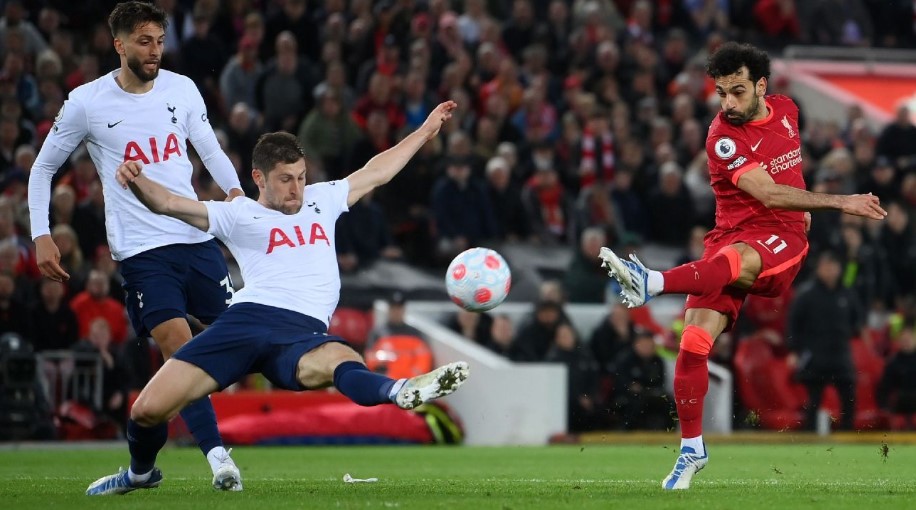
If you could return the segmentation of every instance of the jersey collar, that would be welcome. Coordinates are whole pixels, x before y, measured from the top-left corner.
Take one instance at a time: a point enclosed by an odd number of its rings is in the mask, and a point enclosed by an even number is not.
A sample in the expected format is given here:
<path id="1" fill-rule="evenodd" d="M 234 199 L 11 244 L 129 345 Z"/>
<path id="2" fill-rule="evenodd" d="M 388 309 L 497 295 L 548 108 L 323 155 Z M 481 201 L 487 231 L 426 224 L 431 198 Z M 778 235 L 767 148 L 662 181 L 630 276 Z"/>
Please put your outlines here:
<path id="1" fill-rule="evenodd" d="M 774 110 L 768 101 L 764 98 L 765 105 L 768 111 L 768 113 L 766 117 L 762 119 L 748 122 L 747 124 L 756 126 L 765 124 L 769 122 L 773 119 L 774 115 Z"/>

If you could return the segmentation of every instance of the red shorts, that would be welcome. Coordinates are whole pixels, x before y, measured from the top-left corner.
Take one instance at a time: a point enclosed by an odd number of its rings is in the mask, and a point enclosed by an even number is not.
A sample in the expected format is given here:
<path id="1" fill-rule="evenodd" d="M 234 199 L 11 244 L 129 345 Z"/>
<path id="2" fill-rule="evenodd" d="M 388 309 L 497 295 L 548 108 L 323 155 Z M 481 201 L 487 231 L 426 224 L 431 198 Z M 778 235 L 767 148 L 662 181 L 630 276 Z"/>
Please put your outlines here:
<path id="1" fill-rule="evenodd" d="M 714 293 L 702 296 L 688 295 L 686 302 L 686 309 L 699 308 L 711 309 L 727 315 L 729 322 L 726 331 L 731 329 L 748 294 L 770 297 L 779 296 L 790 287 L 801 267 L 808 252 L 807 236 L 803 232 L 789 231 L 775 227 L 771 230 L 759 229 L 721 232 L 713 230 L 706 238 L 703 259 L 712 258 L 723 248 L 738 243 L 744 243 L 753 248 L 759 253 L 762 261 L 761 272 L 750 289 L 741 289 L 732 286 L 728 286 Z"/>

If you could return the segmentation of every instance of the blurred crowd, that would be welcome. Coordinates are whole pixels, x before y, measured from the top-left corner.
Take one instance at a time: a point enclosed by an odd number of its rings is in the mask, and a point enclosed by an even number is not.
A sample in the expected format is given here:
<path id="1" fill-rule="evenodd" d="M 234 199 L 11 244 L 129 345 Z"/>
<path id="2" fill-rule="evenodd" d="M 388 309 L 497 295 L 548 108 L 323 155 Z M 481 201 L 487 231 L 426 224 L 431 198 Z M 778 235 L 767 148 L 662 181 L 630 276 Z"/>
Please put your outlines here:
<path id="1" fill-rule="evenodd" d="M 778 53 L 787 43 L 858 47 L 913 47 L 914 2 L 877 0 L 379 0 L 157 0 L 169 16 L 162 67 L 193 77 L 208 106 L 209 117 L 249 196 L 257 194 L 250 172 L 252 146 L 260 134 L 278 129 L 296 133 L 308 156 L 309 182 L 342 178 L 419 126 L 439 101 L 454 99 L 460 107 L 440 137 L 427 144 L 394 181 L 358 202 L 339 220 L 337 246 L 342 273 L 353 273 L 381 259 L 398 260 L 419 268 L 442 267 L 462 249 L 491 242 L 567 247 L 574 257 L 562 280 L 537 304 L 530 324 L 515 324 L 496 314 L 480 342 L 516 360 L 565 362 L 571 369 L 571 418 L 578 429 L 608 425 L 600 409 L 616 408 L 624 427 L 671 427 L 670 406 L 658 384 L 664 372 L 654 346 L 673 329 L 641 316 L 642 328 L 630 325 L 632 314 L 621 308 L 590 339 L 580 339 L 564 318 L 563 302 L 605 303 L 606 279 L 597 261 L 598 247 L 657 245 L 684 251 L 684 261 L 698 257 L 715 212 L 705 157 L 705 130 L 720 106 L 704 70 L 706 56 L 725 40 L 746 40 Z M 28 227 L 27 184 L 30 167 L 69 91 L 119 67 L 106 19 L 115 1 L 0 0 L 0 331 L 18 333 L 39 351 L 71 348 L 80 343 L 118 356 L 104 356 L 106 369 L 132 375 L 119 385 L 105 385 L 110 395 L 138 386 L 157 364 L 145 341 L 134 341 L 125 317 L 119 273 L 106 245 L 103 196 L 96 170 L 84 147 L 77 149 L 55 178 L 50 215 L 53 236 L 71 279 L 64 285 L 39 278 Z M 911 314 L 916 286 L 916 129 L 905 107 L 889 125 L 872 130 L 861 109 L 852 106 L 844 123 L 819 122 L 801 103 L 804 173 L 810 189 L 834 193 L 875 192 L 890 213 L 886 221 L 873 223 L 832 213 L 814 213 L 809 266 L 798 281 L 817 278 L 813 261 L 828 251 L 841 267 L 838 282 L 861 307 L 861 320 L 851 327 L 885 357 L 897 352 L 894 341 Z M 717 344 L 717 359 L 729 365 L 740 336 L 772 329 L 774 349 L 802 349 L 784 338 L 793 296 L 783 296 L 779 305 L 750 303 L 737 333 Z M 223 195 L 193 153 L 196 189 L 201 199 L 221 199 Z M 769 93 L 790 94 L 791 76 L 772 76 Z M 124 401 L 113 398 L 111 407 L 123 413 Z M 661 419 L 642 420 L 647 408 Z"/>

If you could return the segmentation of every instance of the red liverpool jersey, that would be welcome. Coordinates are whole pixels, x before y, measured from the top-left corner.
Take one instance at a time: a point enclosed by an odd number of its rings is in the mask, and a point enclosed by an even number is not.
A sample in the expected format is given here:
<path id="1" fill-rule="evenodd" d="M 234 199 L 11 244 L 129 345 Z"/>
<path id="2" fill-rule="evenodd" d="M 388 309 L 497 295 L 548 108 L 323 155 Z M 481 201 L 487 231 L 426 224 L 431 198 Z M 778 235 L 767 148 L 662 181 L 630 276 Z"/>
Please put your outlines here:
<path id="1" fill-rule="evenodd" d="M 736 126 L 729 123 L 721 112 L 712 121 L 706 143 L 711 184 L 716 198 L 716 230 L 752 229 L 758 226 L 771 227 L 775 225 L 788 229 L 804 231 L 803 212 L 767 208 L 754 197 L 738 188 L 737 183 L 741 175 L 759 165 L 769 173 L 776 183 L 802 189 L 806 188 L 802 173 L 801 141 L 798 126 L 798 108 L 790 98 L 782 95 L 772 95 L 764 97 L 768 112 L 766 118 Z"/>

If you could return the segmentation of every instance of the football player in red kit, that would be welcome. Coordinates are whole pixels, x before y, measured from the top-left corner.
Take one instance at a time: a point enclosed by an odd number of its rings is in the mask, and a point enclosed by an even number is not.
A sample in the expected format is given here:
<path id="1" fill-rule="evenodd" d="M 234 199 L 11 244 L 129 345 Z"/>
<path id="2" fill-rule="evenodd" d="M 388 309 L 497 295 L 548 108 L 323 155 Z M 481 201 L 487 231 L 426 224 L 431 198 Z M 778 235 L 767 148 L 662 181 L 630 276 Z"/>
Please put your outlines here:
<path id="1" fill-rule="evenodd" d="M 674 393 L 682 433 L 681 450 L 674 468 L 661 484 L 666 489 L 688 489 L 693 475 L 707 465 L 708 457 L 702 435 L 703 402 L 708 388 L 707 360 L 715 338 L 733 325 L 746 295 L 777 296 L 790 286 L 807 254 L 808 211 L 830 209 L 878 220 L 887 216 L 874 195 L 831 195 L 806 191 L 802 173 L 801 143 L 798 125 L 798 108 L 788 96 L 765 95 L 771 67 L 768 54 L 752 46 L 727 42 L 708 59 L 707 74 L 714 79 L 722 110 L 711 123 L 706 143 L 710 177 L 716 200 L 716 226 L 706 237 L 702 259 L 661 272 L 648 269 L 633 255 L 625 261 L 605 247 L 599 253 L 610 276 L 620 285 L 620 295 L 628 306 L 636 308 L 658 294 L 688 294 L 684 329 L 675 368 Z"/>

